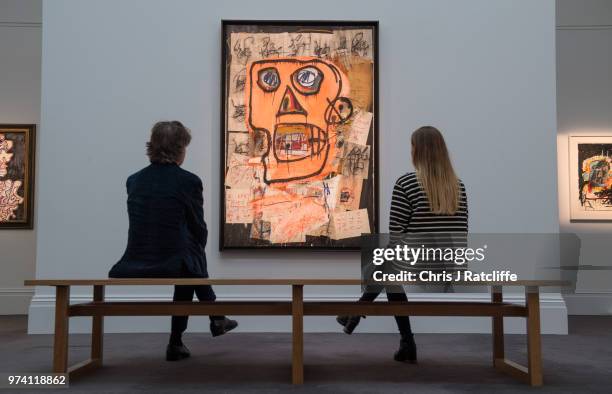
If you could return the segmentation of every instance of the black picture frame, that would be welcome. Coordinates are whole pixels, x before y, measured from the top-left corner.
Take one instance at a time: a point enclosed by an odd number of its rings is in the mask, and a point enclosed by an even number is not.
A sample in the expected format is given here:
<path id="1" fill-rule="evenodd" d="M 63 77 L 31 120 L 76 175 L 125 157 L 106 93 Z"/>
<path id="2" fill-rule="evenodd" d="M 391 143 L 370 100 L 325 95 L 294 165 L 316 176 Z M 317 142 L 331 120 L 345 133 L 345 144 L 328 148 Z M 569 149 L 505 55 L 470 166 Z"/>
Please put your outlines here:
<path id="1" fill-rule="evenodd" d="M 23 161 L 23 169 L 19 169 L 19 173 L 23 174 L 22 184 L 18 190 L 18 195 L 24 198 L 23 202 L 17 211 L 17 215 L 23 218 L 12 220 L 0 220 L 0 229 L 33 229 L 34 201 L 35 168 L 36 136 L 36 124 L 0 124 L 0 134 L 5 135 L 23 134 L 23 147 L 13 145 L 10 152 L 14 154 L 18 153 L 21 156 L 14 161 Z M 7 175 L 0 177 L 0 181 L 11 179 L 11 163 L 13 159 L 7 163 L 8 171 Z"/>
<path id="2" fill-rule="evenodd" d="M 372 209 L 368 211 L 372 233 L 378 233 L 380 224 L 379 205 L 379 121 L 380 117 L 379 94 L 379 22 L 374 20 L 221 20 L 221 31 L 220 120 L 220 172 L 219 203 L 219 251 L 230 250 L 303 250 L 336 251 L 356 251 L 361 249 L 358 244 L 353 246 L 307 245 L 230 245 L 226 244 L 225 228 L 226 224 L 225 197 L 226 188 L 225 183 L 227 150 L 226 137 L 228 132 L 227 125 L 227 100 L 229 92 L 229 85 L 226 80 L 229 72 L 228 51 L 229 28 L 233 26 L 252 27 L 259 27 L 263 26 L 296 28 L 303 27 L 307 30 L 345 28 L 372 29 L 372 55 L 374 68 L 373 77 L 373 99 L 372 142 L 369 173 L 372 174 L 373 181 L 372 190 Z"/>

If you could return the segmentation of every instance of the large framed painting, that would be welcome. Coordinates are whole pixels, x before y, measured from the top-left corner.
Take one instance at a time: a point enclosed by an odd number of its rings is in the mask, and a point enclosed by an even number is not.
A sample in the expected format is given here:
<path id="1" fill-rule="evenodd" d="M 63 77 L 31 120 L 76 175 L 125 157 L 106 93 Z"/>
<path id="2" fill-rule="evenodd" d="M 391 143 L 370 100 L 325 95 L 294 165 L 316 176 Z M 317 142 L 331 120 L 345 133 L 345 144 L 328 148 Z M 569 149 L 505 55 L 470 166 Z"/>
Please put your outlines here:
<path id="1" fill-rule="evenodd" d="M 359 249 L 360 235 L 378 232 L 378 49 L 377 22 L 323 21 L 222 21 L 221 174 L 220 249 L 242 248 L 323 249 Z"/>
<path id="2" fill-rule="evenodd" d="M 31 229 L 33 225 L 34 174 L 35 138 L 35 125 L 20 125 L 0 124 L 0 228 L 16 228 Z"/>
<path id="3" fill-rule="evenodd" d="M 612 220 L 612 136 L 570 136 L 569 145 L 570 177 L 570 220 Z"/>

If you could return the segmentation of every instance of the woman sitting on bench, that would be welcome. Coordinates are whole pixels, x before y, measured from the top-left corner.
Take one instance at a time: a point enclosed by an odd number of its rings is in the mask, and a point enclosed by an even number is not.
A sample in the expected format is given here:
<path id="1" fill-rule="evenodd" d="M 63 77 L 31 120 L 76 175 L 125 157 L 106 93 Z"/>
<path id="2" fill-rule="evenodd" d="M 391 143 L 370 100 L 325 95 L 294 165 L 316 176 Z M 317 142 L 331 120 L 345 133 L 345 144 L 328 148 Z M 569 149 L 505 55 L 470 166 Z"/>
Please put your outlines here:
<path id="1" fill-rule="evenodd" d="M 150 278 L 155 277 L 178 278 L 185 277 L 208 278 L 205 250 L 208 232 L 203 213 L 203 184 L 198 176 L 181 168 L 191 136 L 189 130 L 177 121 L 166 121 L 155 124 L 152 129 L 150 140 L 147 144 L 147 154 L 152 164 L 127 178 L 129 229 L 127 248 L 123 256 L 111 269 L 109 278 Z M 188 316 L 172 316 L 171 334 L 166 354 L 167 361 L 174 361 L 189 357 L 190 353 L 182 341 L 182 334 L 187 329 Z M 194 292 L 200 301 L 214 301 L 216 297 L 211 285 L 185 286 L 175 286 L 173 301 L 192 301 Z M 210 329 L 213 336 L 221 335 L 237 327 L 237 322 L 222 316 L 210 316 Z"/>
<path id="2" fill-rule="evenodd" d="M 439 237 L 444 239 L 450 234 L 459 235 L 458 240 L 463 241 L 462 234 L 468 235 L 468 211 L 466 191 L 464 185 L 455 174 L 443 136 L 439 130 L 430 126 L 425 126 L 418 129 L 412 134 L 411 143 L 412 162 L 416 171 L 405 174 L 396 181 L 393 192 L 390 211 L 389 232 L 392 238 L 402 239 L 402 234 L 410 234 L 410 237 Z M 417 350 L 408 316 L 394 316 L 401 335 L 400 348 L 393 356 L 396 361 L 417 362 Z M 344 333 L 351 334 L 360 321 L 361 316 L 338 316 L 337 320 L 344 328 Z M 386 290 L 388 301 L 407 301 L 407 297 L 402 286 L 391 286 Z M 360 301 L 373 302 L 383 290 L 384 286 L 369 286 L 361 296 Z M 446 292 L 450 290 L 448 286 L 444 286 L 443 291 Z"/>

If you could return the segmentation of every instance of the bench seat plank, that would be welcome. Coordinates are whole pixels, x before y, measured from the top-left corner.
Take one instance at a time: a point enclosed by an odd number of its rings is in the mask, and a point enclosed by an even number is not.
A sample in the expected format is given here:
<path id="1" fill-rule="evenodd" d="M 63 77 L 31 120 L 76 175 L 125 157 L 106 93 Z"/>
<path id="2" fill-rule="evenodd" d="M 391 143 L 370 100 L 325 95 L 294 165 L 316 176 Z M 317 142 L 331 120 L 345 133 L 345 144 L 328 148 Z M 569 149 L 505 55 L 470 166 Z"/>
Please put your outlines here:
<path id="1" fill-rule="evenodd" d="M 126 278 L 124 279 L 45 279 L 27 280 L 24 282 L 25 286 L 84 286 L 103 285 L 107 286 L 128 285 L 237 285 L 260 285 L 264 286 L 275 285 L 334 285 L 338 286 L 343 285 L 362 285 L 361 279 L 290 279 L 242 279 L 238 278 L 232 279 L 228 278 L 224 279 L 182 278 Z M 520 281 L 497 282 L 452 282 L 456 286 L 526 286 L 549 287 L 560 287 L 569 285 L 569 282 L 557 280 L 518 280 Z M 423 285 L 423 282 L 404 282 L 405 285 Z M 393 286 L 401 283 L 401 282 L 388 283 Z M 383 281 L 379 284 L 386 284 Z"/>

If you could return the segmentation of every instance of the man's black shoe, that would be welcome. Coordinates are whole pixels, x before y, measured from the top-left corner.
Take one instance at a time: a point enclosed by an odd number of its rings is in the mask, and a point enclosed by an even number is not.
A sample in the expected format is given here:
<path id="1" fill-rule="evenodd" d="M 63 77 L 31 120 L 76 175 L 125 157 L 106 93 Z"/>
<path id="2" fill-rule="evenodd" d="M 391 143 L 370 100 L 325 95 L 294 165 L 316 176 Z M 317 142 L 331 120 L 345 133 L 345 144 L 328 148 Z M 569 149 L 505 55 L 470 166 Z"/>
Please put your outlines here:
<path id="1" fill-rule="evenodd" d="M 168 344 L 166 354 L 166 361 L 176 361 L 184 359 L 190 357 L 190 351 L 186 346 L 182 345 L 176 345 Z"/>
<path id="2" fill-rule="evenodd" d="M 212 320 L 210 323 L 210 330 L 213 337 L 219 336 L 224 334 L 232 330 L 238 326 L 237 321 L 229 319 L 226 316 L 224 319 L 216 320 Z"/>

